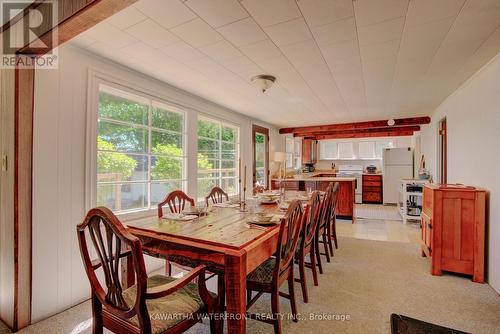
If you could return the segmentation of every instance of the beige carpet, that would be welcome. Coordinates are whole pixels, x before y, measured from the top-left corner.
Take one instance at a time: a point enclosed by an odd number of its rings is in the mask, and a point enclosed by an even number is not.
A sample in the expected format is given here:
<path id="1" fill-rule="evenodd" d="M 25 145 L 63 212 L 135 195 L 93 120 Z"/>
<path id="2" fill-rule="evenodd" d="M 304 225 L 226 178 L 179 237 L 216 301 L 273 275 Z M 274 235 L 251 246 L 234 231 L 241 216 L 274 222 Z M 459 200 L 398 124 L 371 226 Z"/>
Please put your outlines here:
<path id="1" fill-rule="evenodd" d="M 488 285 L 472 283 L 468 278 L 451 275 L 436 277 L 429 275 L 427 259 L 420 257 L 418 247 L 414 244 L 341 238 L 338 250 L 332 263 L 326 265 L 326 273 L 320 276 L 320 287 L 314 287 L 309 279 L 311 303 L 299 303 L 299 310 L 305 319 L 296 324 L 287 320 L 283 321 L 284 333 L 390 333 L 389 317 L 391 313 L 399 313 L 429 322 L 473 333 L 500 333 L 500 298 Z M 34 325 L 21 333 L 90 333 L 89 324 L 80 322 L 91 317 L 90 306 L 87 302 L 61 314 Z M 247 326 L 249 334 L 272 333 L 272 326 L 250 320 Z M 348 316 L 350 320 L 308 320 L 311 314 L 329 316 Z M 269 312 L 269 300 L 265 297 L 253 310 L 259 312 Z M 194 327 L 189 333 L 208 333 L 208 326 L 201 324 Z M 289 303 L 282 299 L 282 312 L 289 312 Z M 301 297 L 297 284 L 297 294 Z"/>

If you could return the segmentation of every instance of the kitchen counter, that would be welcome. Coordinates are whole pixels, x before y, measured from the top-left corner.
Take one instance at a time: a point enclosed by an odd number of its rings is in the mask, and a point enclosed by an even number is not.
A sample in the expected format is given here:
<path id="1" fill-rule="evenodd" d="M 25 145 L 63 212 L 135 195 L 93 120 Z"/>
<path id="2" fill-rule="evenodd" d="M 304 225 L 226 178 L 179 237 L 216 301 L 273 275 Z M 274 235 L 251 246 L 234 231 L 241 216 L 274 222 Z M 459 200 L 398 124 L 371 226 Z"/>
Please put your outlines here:
<path id="1" fill-rule="evenodd" d="M 318 181 L 341 182 L 349 182 L 356 181 L 356 178 L 352 177 L 345 177 L 323 176 L 319 175 L 326 174 L 335 174 L 338 172 L 332 171 L 319 171 L 317 172 L 309 173 L 305 173 L 298 175 L 294 177 L 283 179 L 283 181 Z M 280 181 L 280 178 L 272 178 L 272 181 Z"/>

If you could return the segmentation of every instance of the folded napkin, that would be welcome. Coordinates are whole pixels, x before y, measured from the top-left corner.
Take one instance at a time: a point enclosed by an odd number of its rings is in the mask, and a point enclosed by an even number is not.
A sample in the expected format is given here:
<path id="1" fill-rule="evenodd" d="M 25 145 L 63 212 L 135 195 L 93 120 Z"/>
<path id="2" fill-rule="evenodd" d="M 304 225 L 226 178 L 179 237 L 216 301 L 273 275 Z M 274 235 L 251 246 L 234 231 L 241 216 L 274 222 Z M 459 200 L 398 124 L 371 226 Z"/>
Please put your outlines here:
<path id="1" fill-rule="evenodd" d="M 213 204 L 213 207 L 228 208 L 234 208 L 239 207 L 239 204 L 235 203 L 225 202 L 227 203 L 217 203 Z"/>
<path id="2" fill-rule="evenodd" d="M 182 221 L 187 221 L 192 220 L 198 218 L 198 216 L 194 215 L 187 215 L 180 213 L 167 213 L 161 218 L 165 220 Z"/>

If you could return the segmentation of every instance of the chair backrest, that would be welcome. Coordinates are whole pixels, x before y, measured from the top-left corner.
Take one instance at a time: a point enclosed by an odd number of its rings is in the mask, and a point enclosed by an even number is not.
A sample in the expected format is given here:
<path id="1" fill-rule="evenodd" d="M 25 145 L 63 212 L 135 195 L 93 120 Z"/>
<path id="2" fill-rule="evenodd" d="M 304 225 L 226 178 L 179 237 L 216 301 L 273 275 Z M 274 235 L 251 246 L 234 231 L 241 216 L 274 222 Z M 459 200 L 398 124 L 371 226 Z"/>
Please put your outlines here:
<path id="1" fill-rule="evenodd" d="M 308 207 L 304 210 L 299 200 L 294 200 L 290 204 L 284 217 L 281 219 L 276 256 L 276 265 L 274 274 L 276 279 L 289 268 L 291 262 L 293 261 L 300 236 L 301 228 L 306 216 L 307 216 Z"/>
<path id="2" fill-rule="evenodd" d="M 322 207 L 323 201 L 322 203 L 320 192 L 318 191 L 314 191 L 311 196 L 311 198 L 308 204 L 308 213 L 306 218 L 302 227 L 302 240 L 301 247 L 304 247 L 312 243 L 313 237 L 314 239 L 316 229 L 320 219 Z"/>
<path id="3" fill-rule="evenodd" d="M 184 210 L 186 202 L 190 202 L 191 206 L 195 206 L 195 201 L 181 190 L 175 190 L 167 195 L 163 201 L 158 204 L 158 216 L 160 219 L 163 215 L 163 207 L 166 203 L 172 213 L 180 213 Z"/>
<path id="4" fill-rule="evenodd" d="M 256 183 L 253 189 L 253 194 L 254 196 L 260 193 L 263 193 L 265 191 L 265 187 L 264 186 L 259 184 L 260 183 Z"/>
<path id="5" fill-rule="evenodd" d="M 329 183 L 322 200 L 322 207 L 318 225 L 317 230 L 318 230 L 325 226 L 330 221 L 331 217 L 334 195 L 334 187 L 333 183 Z"/>
<path id="6" fill-rule="evenodd" d="M 336 182 L 333 187 L 332 202 L 332 207 L 330 211 L 330 220 L 333 220 L 335 217 L 336 213 L 336 209 L 338 201 L 339 196 L 338 195 L 340 186 L 338 182 Z"/>
<path id="7" fill-rule="evenodd" d="M 217 186 L 216 186 L 212 188 L 210 192 L 205 198 L 206 205 L 209 206 L 209 200 L 211 200 L 213 204 L 220 203 L 222 203 L 224 199 L 229 200 L 229 197 L 227 193 L 221 188 Z"/>
<path id="8" fill-rule="evenodd" d="M 128 232 L 114 214 L 108 209 L 104 207 L 99 207 L 90 210 L 87 214 L 85 220 L 77 226 L 77 231 L 80 250 L 84 265 L 91 287 L 92 291 L 106 310 L 121 318 L 129 318 L 137 314 L 141 319 L 145 317 L 140 310 L 144 309 L 145 303 L 145 295 L 147 287 L 147 275 L 140 240 Z M 121 265 L 121 259 L 129 255 L 132 262 L 137 284 L 137 293 L 134 305 L 128 305 L 122 293 L 123 285 L 120 277 Z M 100 283 L 96 272 L 99 268 L 103 271 L 105 287 Z M 96 260 L 92 261 L 88 246 L 91 245 L 97 256 Z M 90 243 L 87 239 L 87 233 L 90 237 Z"/>

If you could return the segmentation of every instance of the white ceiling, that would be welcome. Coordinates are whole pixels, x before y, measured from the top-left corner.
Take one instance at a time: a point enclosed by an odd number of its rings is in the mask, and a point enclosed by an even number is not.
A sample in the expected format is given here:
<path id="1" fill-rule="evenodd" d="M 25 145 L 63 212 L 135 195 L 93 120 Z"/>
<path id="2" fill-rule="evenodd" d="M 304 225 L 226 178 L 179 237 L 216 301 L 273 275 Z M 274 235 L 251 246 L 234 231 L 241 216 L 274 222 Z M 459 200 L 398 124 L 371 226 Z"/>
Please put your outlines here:
<path id="1" fill-rule="evenodd" d="M 410 116 L 427 115 L 461 84 L 500 51 L 500 0 L 173 0 L 140 0 L 135 4 L 94 27 L 76 38 L 73 43 L 88 50 L 242 113 L 281 126 L 293 126 Z M 249 82 L 252 76 L 265 73 L 277 76 L 277 84 L 264 94 Z"/>

